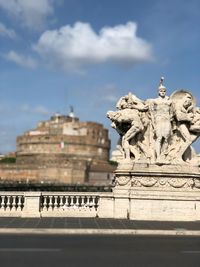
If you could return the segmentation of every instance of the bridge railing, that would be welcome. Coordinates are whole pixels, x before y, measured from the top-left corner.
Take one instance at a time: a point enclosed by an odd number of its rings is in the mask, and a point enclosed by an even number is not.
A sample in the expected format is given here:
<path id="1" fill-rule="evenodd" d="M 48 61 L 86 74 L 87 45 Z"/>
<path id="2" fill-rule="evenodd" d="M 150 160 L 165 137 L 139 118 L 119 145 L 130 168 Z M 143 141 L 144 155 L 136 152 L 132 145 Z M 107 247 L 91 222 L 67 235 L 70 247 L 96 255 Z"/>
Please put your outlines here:
<path id="1" fill-rule="evenodd" d="M 23 212 L 25 200 L 24 193 L 22 192 L 0 192 L 0 216 L 21 216 L 22 212 Z"/>
<path id="2" fill-rule="evenodd" d="M 100 197 L 98 193 L 46 193 L 42 193 L 41 197 L 40 198 L 40 206 L 41 216 L 68 216 L 66 215 L 73 216 L 79 216 L 94 217 L 98 214 L 97 213 L 99 206 L 99 201 Z"/>
<path id="3" fill-rule="evenodd" d="M 114 199 L 111 193 L 78 192 L 0 192 L 0 217 L 68 217 L 95 217 L 99 216 L 104 217 L 113 217 L 107 213 L 106 211 L 108 207 L 112 213 Z"/>

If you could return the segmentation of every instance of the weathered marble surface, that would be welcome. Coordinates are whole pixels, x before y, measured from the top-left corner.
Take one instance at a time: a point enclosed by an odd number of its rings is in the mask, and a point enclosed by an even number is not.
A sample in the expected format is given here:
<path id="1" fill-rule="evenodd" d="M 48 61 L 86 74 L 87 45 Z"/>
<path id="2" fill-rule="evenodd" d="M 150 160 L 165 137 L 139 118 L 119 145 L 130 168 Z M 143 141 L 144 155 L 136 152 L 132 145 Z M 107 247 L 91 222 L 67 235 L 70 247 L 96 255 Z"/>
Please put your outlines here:
<path id="1" fill-rule="evenodd" d="M 116 218 L 129 218 L 135 220 L 186 221 L 200 220 L 200 179 L 199 160 L 194 150 L 190 145 L 200 136 L 200 110 L 195 104 L 195 100 L 191 93 L 185 90 L 181 90 L 175 91 L 169 98 L 166 94 L 166 89 L 161 78 L 158 90 L 158 97 L 154 99 L 141 100 L 131 93 L 125 96 L 121 97 L 116 106 L 118 111 L 110 111 L 106 114 L 112 122 L 112 126 L 120 134 L 120 139 L 115 154 L 118 158 L 118 167 L 115 173 L 115 185 L 113 189 L 114 202 L 113 215 Z"/>
<path id="2" fill-rule="evenodd" d="M 141 100 L 131 93 L 120 98 L 116 105 L 117 111 L 108 111 L 107 116 L 112 122 L 112 127 L 116 129 L 120 137 L 119 143 L 117 147 L 118 149 L 119 166 L 123 169 L 123 165 L 127 169 L 133 170 L 133 164 L 138 163 L 143 163 L 160 166 L 167 165 L 183 165 L 196 167 L 199 166 L 198 158 L 194 150 L 190 145 L 200 136 L 200 108 L 196 107 L 195 100 L 191 93 L 185 90 L 181 90 L 175 91 L 169 98 L 166 94 L 166 89 L 163 83 L 164 78 L 161 78 L 158 90 L 158 97 L 154 99 Z"/>

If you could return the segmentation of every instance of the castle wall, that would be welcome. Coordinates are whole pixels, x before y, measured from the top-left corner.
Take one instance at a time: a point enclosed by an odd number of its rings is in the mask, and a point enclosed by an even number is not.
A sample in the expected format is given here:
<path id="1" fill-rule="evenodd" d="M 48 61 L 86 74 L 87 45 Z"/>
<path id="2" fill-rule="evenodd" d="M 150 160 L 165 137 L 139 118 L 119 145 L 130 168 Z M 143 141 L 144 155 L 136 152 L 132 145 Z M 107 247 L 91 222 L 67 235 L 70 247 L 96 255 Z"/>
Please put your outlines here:
<path id="1" fill-rule="evenodd" d="M 18 137 L 17 142 L 17 154 L 20 155 L 26 154 L 49 153 L 59 154 L 63 153 L 71 155 L 76 154 L 74 155 L 96 158 L 104 160 L 109 160 L 109 149 L 110 143 L 107 141 L 106 143 L 102 144 L 97 141 L 90 138 L 86 136 L 85 137 L 67 136 L 50 136 L 48 135 L 42 136 L 26 136 Z"/>
<path id="2" fill-rule="evenodd" d="M 81 183 L 87 183 L 91 181 L 92 184 L 108 184 L 108 174 L 114 170 L 114 169 L 110 167 L 108 162 L 109 158 L 110 142 L 108 135 L 108 130 L 104 128 L 102 124 L 91 122 L 80 122 L 78 118 L 71 118 L 68 116 L 59 115 L 55 114 L 49 121 L 39 122 L 37 128 L 26 132 L 21 136 L 17 137 L 17 141 L 16 164 L 0 164 L 0 179 L 3 181 L 43 182 L 64 183 L 74 184 Z M 97 170 L 91 170 L 92 166 L 98 166 Z"/>
<path id="3" fill-rule="evenodd" d="M 110 142 L 108 138 L 108 131 L 100 124 L 90 123 L 82 123 L 80 127 L 80 122 L 78 122 L 78 129 L 82 128 L 81 129 L 81 133 L 83 133 L 83 129 L 86 130 L 87 135 L 76 135 L 56 134 L 52 134 L 44 132 L 44 135 L 40 132 L 36 132 L 37 134 L 30 133 L 17 137 L 17 159 L 19 163 L 22 157 L 30 155 L 33 157 L 37 154 L 52 154 L 56 155 L 63 154 L 70 157 L 89 158 L 108 161 L 109 160 L 109 156 Z M 23 162 L 25 162 L 25 157 L 23 157 Z M 71 129 L 71 127 L 68 128 Z"/>
<path id="4" fill-rule="evenodd" d="M 84 183 L 85 181 L 85 163 L 72 163 L 68 165 L 63 165 L 39 166 L 34 165 L 30 164 L 23 165 L 13 164 L 1 164 L 0 173 L 0 180 L 1 182 L 5 181 L 10 182 L 24 182 L 49 183 L 47 182 L 56 183 L 65 183 L 69 184 Z"/>

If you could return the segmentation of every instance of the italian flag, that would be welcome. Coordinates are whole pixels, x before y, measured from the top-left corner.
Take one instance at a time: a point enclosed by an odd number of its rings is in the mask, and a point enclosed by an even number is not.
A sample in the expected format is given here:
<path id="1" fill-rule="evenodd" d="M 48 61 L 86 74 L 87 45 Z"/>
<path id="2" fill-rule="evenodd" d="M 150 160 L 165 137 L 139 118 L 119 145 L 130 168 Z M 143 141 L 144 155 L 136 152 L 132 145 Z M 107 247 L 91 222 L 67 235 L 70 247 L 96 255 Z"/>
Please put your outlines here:
<path id="1" fill-rule="evenodd" d="M 64 149 L 65 145 L 66 144 L 62 141 L 59 145 L 60 149 Z"/>

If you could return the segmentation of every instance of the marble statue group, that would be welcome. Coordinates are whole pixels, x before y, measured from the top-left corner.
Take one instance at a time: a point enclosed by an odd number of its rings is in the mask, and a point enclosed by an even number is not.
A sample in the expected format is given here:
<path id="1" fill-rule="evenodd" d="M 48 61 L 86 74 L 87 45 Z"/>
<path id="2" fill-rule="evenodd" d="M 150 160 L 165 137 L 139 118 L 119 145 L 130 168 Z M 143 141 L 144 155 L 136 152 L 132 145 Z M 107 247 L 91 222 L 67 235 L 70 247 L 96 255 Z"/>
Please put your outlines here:
<path id="1" fill-rule="evenodd" d="M 144 101 L 139 99 L 134 94 L 130 93 L 120 98 L 116 105 L 117 111 L 108 111 L 107 116 L 112 122 L 111 126 L 117 131 L 120 136 L 119 142 L 117 146 L 121 161 L 145 162 L 149 164 L 163 165 L 174 164 L 189 164 L 194 166 L 198 166 L 198 158 L 194 150 L 191 145 L 200 135 L 200 108 L 196 107 L 195 99 L 189 91 L 183 90 L 176 90 L 169 98 L 166 94 L 166 88 L 163 84 L 164 78 L 162 77 L 159 84 L 158 91 L 158 97 L 154 99 L 148 99 Z"/>

